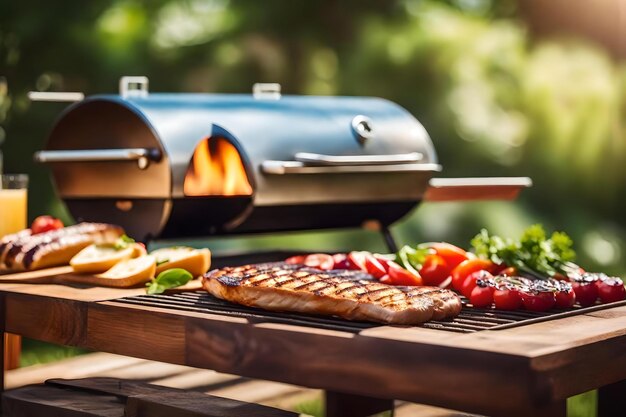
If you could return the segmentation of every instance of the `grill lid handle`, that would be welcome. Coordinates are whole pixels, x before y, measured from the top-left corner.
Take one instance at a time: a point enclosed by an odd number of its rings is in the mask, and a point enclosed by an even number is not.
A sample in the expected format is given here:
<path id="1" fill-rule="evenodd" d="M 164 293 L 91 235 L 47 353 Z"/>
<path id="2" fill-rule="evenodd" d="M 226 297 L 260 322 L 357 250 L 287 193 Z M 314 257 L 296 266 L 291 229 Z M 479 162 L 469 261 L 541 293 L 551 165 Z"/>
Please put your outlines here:
<path id="1" fill-rule="evenodd" d="M 388 173 L 429 172 L 436 172 L 441 171 L 441 166 L 437 164 L 425 163 L 384 164 L 354 165 L 316 165 L 318 166 L 306 165 L 299 161 L 284 161 L 266 160 L 261 165 L 261 170 L 264 174 L 273 175 L 308 174 L 325 174 Z"/>
<path id="2" fill-rule="evenodd" d="M 370 165 L 383 165 L 406 164 L 417 163 L 423 159 L 423 154 L 418 152 L 402 154 L 378 155 L 352 155 L 348 156 L 328 155 L 313 153 L 300 152 L 295 154 L 295 160 L 303 163 L 307 165 L 320 166 L 347 166 Z"/>
<path id="3" fill-rule="evenodd" d="M 34 154 L 34 160 L 39 163 L 76 162 L 94 162 L 127 161 L 136 161 L 139 169 L 146 169 L 149 165 L 151 161 L 159 161 L 162 156 L 160 150 L 153 148 L 128 148 L 124 149 L 104 149 L 82 150 L 61 150 L 39 151 Z"/>

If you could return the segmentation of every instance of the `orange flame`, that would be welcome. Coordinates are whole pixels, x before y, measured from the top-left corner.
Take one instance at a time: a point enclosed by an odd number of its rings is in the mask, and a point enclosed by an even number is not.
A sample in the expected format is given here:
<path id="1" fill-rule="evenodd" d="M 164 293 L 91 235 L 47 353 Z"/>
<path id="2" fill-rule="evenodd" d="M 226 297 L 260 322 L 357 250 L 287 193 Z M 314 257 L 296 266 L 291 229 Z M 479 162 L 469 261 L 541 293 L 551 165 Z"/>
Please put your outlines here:
<path id="1" fill-rule="evenodd" d="M 252 191 L 241 156 L 234 145 L 221 137 L 204 139 L 195 150 L 191 164 L 187 172 L 184 182 L 184 194 L 190 196 L 227 195 L 251 195 Z"/>

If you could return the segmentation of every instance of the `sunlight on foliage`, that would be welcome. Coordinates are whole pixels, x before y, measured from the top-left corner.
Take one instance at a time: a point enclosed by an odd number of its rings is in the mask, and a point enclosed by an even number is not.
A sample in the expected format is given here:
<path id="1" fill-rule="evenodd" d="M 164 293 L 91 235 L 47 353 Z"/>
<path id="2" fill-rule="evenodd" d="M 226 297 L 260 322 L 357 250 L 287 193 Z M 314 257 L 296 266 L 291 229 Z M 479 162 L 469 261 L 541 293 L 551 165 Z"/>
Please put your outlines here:
<path id="1" fill-rule="evenodd" d="M 160 10 L 156 25 L 156 31 L 154 37 L 154 44 L 160 48 L 174 48 L 205 43 L 230 28 L 233 22 L 228 13 L 228 0 L 186 0 L 170 3 Z"/>

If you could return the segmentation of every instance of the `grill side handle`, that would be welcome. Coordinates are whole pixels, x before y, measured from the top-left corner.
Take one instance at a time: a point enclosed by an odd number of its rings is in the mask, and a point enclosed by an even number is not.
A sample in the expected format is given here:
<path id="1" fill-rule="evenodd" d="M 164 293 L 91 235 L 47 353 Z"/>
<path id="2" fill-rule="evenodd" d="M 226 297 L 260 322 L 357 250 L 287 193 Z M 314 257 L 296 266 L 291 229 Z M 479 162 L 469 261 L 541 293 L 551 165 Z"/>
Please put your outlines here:
<path id="1" fill-rule="evenodd" d="M 517 198 L 522 189 L 532 187 L 532 180 L 528 177 L 482 177 L 480 178 L 432 178 L 424 196 L 424 201 L 433 202 L 469 201 L 490 200 L 513 200 Z"/>
<path id="2" fill-rule="evenodd" d="M 87 162 L 106 162 L 117 161 L 121 162 L 125 161 L 136 162 L 140 169 L 145 169 L 149 166 L 150 162 L 157 162 L 162 158 L 162 154 L 160 150 L 155 148 L 127 148 L 123 149 L 96 149 L 74 150 L 57 150 L 39 151 L 34 154 L 34 161 L 40 163 L 50 163 Z"/>

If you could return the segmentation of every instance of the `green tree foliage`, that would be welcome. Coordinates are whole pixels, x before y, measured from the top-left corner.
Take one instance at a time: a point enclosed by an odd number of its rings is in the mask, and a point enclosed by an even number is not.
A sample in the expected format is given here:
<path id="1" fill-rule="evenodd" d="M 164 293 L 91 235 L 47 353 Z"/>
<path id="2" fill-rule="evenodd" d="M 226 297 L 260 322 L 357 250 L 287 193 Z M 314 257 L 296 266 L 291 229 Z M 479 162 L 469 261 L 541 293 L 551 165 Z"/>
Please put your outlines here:
<path id="1" fill-rule="evenodd" d="M 88 94 L 115 91 L 120 75 L 148 75 L 154 91 L 247 92 L 254 82 L 280 82 L 287 94 L 377 95 L 400 103 L 422 121 L 433 138 L 447 176 L 529 175 L 536 184 L 515 203 L 424 205 L 395 231 L 407 244 L 424 239 L 448 239 L 464 245 L 483 225 L 502 235 L 516 235 L 527 225 L 540 221 L 550 229 L 564 229 L 573 236 L 583 263 L 617 273 L 626 270 L 623 259 L 626 200 L 621 196 L 626 189 L 626 72 L 623 63 L 615 63 L 599 47 L 572 40 L 530 40 L 525 24 L 515 15 L 515 1 L 461 0 L 438 1 L 418 0 L 280 1 L 209 0 L 93 1 L 64 0 L 55 2 L 0 2 L 0 75 L 8 79 L 8 95 L 0 94 L 0 137 L 5 137 L 6 171 L 27 171 L 32 175 L 31 215 L 46 211 L 63 213 L 49 185 L 47 170 L 31 165 L 31 154 L 42 146 L 47 132 L 64 105 L 28 103 L 27 90 L 83 91 Z"/>

